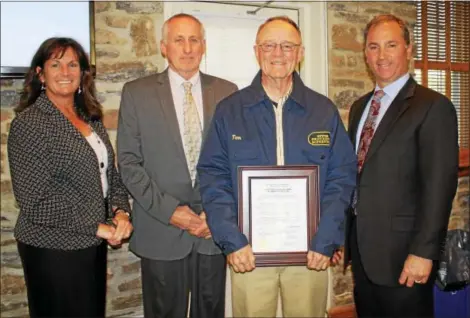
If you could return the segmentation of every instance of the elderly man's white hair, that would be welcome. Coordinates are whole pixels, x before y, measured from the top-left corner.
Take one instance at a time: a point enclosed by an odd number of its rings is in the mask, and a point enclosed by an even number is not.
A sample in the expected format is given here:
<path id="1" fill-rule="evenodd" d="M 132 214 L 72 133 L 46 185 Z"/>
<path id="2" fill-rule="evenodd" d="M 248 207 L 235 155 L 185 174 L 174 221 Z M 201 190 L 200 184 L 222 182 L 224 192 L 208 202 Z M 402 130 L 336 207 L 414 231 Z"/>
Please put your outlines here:
<path id="1" fill-rule="evenodd" d="M 197 23 L 200 27 L 202 35 L 202 38 L 205 39 L 205 30 L 203 25 L 200 20 L 190 14 L 180 13 L 171 17 L 164 22 L 162 29 L 162 41 L 166 43 L 166 42 L 168 35 L 168 26 L 170 22 L 176 19 L 181 18 L 186 18 L 191 19 Z"/>

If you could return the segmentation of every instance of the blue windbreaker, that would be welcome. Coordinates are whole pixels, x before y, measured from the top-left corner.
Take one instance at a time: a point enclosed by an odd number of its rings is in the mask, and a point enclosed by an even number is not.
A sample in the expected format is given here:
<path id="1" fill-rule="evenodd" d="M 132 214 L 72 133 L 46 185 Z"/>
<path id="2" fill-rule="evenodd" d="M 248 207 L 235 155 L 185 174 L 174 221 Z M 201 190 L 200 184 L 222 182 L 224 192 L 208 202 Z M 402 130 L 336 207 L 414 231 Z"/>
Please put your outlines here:
<path id="1" fill-rule="evenodd" d="M 261 73 L 257 74 L 251 85 L 233 94 L 222 101 L 218 105 L 200 155 L 198 166 L 200 189 L 204 208 L 213 238 L 226 255 L 248 245 L 247 239 L 240 231 L 238 225 L 238 200 L 237 167 L 253 165 L 276 165 L 276 122 L 272 103 L 266 94 L 261 84 Z M 283 107 L 283 128 L 285 165 L 318 165 L 320 173 L 319 183 L 320 197 L 320 222 L 317 232 L 310 245 L 311 250 L 330 256 L 344 241 L 344 223 L 346 210 L 350 202 L 356 181 L 357 163 L 355 152 L 342 123 L 337 108 L 328 98 L 306 87 L 295 72 L 292 92 Z"/>

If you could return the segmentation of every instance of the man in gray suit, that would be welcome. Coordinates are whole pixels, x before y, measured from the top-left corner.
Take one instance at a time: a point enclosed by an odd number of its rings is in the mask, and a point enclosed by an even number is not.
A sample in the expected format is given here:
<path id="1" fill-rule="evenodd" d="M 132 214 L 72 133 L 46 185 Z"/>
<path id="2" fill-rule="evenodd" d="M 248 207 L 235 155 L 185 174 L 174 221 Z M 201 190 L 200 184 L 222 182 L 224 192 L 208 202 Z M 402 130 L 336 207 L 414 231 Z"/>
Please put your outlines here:
<path id="1" fill-rule="evenodd" d="M 117 139 L 117 146 L 119 169 L 124 183 L 133 197 L 134 203 L 133 224 L 135 229 L 130 241 L 130 250 L 141 258 L 142 282 L 145 317 L 187 317 L 189 291 L 191 291 L 191 304 L 190 317 L 224 317 L 225 281 L 225 259 L 220 250 L 214 243 L 207 225 L 201 202 L 195 167 L 199 156 L 200 145 L 211 120 L 215 107 L 218 102 L 237 90 L 236 84 L 201 73 L 199 67 L 205 48 L 204 28 L 200 21 L 191 15 L 179 14 L 167 20 L 163 25 L 161 45 L 162 54 L 168 59 L 169 67 L 164 72 L 135 80 L 125 84 L 122 92 Z"/>

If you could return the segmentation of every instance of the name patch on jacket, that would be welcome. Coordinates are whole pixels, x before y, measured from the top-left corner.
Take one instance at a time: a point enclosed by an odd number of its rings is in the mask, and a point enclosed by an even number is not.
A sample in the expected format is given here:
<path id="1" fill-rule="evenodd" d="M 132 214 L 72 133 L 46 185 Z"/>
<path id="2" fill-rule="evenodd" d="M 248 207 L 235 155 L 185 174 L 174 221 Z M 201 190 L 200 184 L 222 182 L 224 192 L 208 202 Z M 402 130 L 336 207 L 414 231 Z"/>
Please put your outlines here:
<path id="1" fill-rule="evenodd" d="M 317 132 L 313 132 L 308 135 L 308 142 L 313 146 L 330 146 L 330 132 L 328 131 L 315 131 Z"/>

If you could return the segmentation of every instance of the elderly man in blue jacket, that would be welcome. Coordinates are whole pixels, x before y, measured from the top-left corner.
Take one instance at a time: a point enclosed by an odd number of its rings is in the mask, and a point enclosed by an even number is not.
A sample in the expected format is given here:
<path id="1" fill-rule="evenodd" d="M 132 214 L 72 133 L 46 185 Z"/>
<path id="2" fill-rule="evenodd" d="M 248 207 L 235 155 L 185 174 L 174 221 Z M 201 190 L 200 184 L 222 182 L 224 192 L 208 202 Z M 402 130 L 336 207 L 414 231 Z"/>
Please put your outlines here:
<path id="1" fill-rule="evenodd" d="M 275 17 L 269 19 L 259 28 L 254 49 L 261 70 L 250 86 L 235 93 L 219 103 L 199 159 L 198 169 L 200 186 L 203 204 L 213 238 L 227 256 L 227 262 L 231 267 L 233 316 L 238 317 L 275 317 L 278 295 L 280 290 L 284 317 L 323 317 L 326 309 L 328 278 L 327 271 L 332 255 L 344 241 L 344 219 L 355 185 L 357 164 L 354 151 L 335 106 L 328 98 L 306 87 L 294 69 L 303 57 L 304 50 L 298 25 L 287 17 Z M 319 165 L 320 211 L 320 222 L 317 231 L 310 244 L 306 262 L 308 266 L 293 266 L 255 267 L 255 257 L 250 244 L 237 225 L 238 215 L 237 170 L 238 166 L 263 165 L 301 165 Z M 317 134 L 327 135 L 319 142 L 313 142 L 311 137 Z"/>

